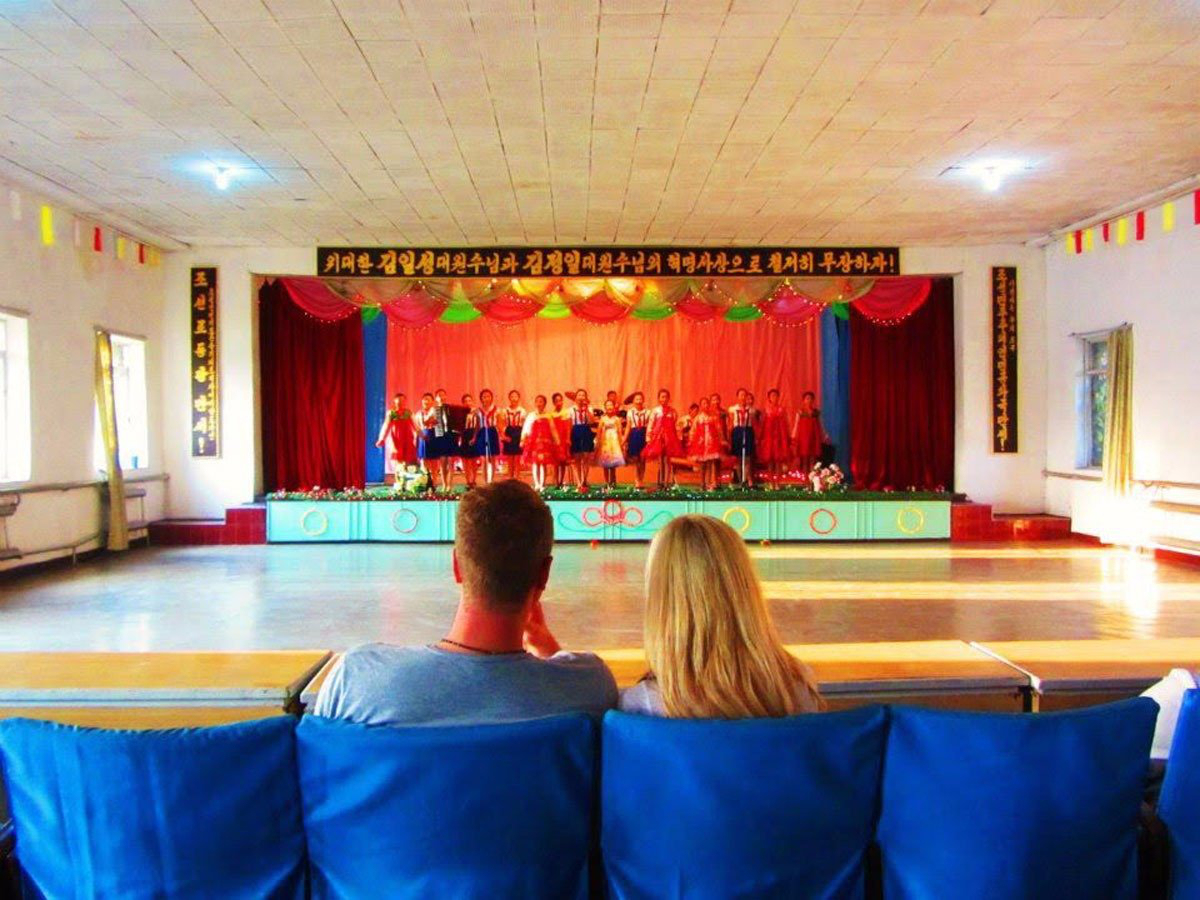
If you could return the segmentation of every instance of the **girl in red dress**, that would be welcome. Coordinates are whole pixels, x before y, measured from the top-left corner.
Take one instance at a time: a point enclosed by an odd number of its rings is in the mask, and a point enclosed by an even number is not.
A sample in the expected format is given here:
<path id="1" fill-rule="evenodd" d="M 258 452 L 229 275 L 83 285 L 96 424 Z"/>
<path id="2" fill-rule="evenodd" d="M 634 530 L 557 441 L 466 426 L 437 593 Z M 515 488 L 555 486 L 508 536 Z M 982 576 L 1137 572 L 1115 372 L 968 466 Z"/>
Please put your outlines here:
<path id="1" fill-rule="evenodd" d="M 551 415 L 553 424 L 558 436 L 557 445 L 559 456 L 555 466 L 555 487 L 563 488 L 567 479 L 568 470 L 574 480 L 574 469 L 569 465 L 570 459 L 571 411 L 565 408 L 565 398 L 562 392 L 554 392 L 551 397 L 553 408 Z"/>
<path id="2" fill-rule="evenodd" d="M 758 458 L 767 466 L 767 490 L 778 490 L 784 468 L 791 459 L 791 444 L 786 409 L 780 404 L 780 392 L 776 387 L 767 391 L 767 404 L 761 420 L 761 439 L 758 443 Z"/>
<path id="3" fill-rule="evenodd" d="M 651 412 L 648 426 L 646 456 L 659 461 L 658 478 L 659 489 L 676 486 L 672 459 L 685 456 L 678 432 L 678 413 L 670 404 L 670 392 L 662 388 L 658 393 L 658 405 Z"/>
<path id="4" fill-rule="evenodd" d="M 710 397 L 702 397 L 699 402 L 699 411 L 693 416 L 689 436 L 688 449 L 689 457 L 698 464 L 701 476 L 701 489 L 707 491 L 715 490 L 717 483 L 717 475 L 722 446 L 719 416 L 713 414 Z"/>
<path id="5" fill-rule="evenodd" d="M 405 394 L 398 393 L 393 396 L 392 405 L 385 416 L 375 446 L 385 448 L 385 483 L 390 479 L 394 481 L 397 471 L 417 462 L 416 445 L 416 433 L 412 412 L 407 408 Z"/>
<path id="6" fill-rule="evenodd" d="M 547 401 L 545 395 L 536 395 L 535 400 L 535 410 L 528 414 L 522 433 L 522 459 L 530 468 L 533 488 L 540 492 L 545 489 L 547 472 L 559 463 L 560 455 L 558 444 L 558 432 L 554 425 L 553 416 L 546 411 Z"/>
<path id="7" fill-rule="evenodd" d="M 820 411 L 815 405 L 815 394 L 811 391 L 806 391 L 802 396 L 801 406 L 795 417 L 792 433 L 792 437 L 798 465 L 801 474 L 806 477 L 814 464 L 820 461 L 825 434 L 820 418 Z"/>

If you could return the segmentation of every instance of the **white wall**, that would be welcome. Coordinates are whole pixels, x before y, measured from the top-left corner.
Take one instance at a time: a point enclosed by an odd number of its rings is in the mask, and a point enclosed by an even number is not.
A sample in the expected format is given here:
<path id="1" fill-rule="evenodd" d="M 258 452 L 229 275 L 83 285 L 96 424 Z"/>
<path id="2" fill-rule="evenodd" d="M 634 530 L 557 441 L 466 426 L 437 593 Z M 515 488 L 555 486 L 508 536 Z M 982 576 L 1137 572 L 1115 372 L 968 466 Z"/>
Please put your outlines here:
<path id="1" fill-rule="evenodd" d="M 1081 255 L 1068 254 L 1061 240 L 1045 247 L 1047 280 L 1047 470 L 1075 473 L 1076 427 L 1075 395 L 1082 354 L 1072 334 L 1113 327 L 1127 321 L 1133 324 L 1134 475 L 1136 479 L 1200 483 L 1200 320 L 1197 287 L 1200 283 L 1200 227 L 1192 224 L 1190 203 L 1177 203 L 1177 224 L 1174 232 L 1162 233 L 1160 209 L 1147 210 L 1147 240 L 1136 243 L 1131 234 L 1127 245 L 1102 244 L 1097 228 L 1095 250 Z M 1200 504 L 1200 492 L 1139 487 L 1130 501 L 1116 506 L 1097 483 L 1050 478 L 1047 495 L 1050 511 L 1072 517 L 1074 530 L 1121 543 L 1146 543 L 1156 534 L 1165 532 L 1200 541 L 1200 515 L 1166 516 L 1148 506 L 1154 498 Z"/>
<path id="2" fill-rule="evenodd" d="M 167 302 L 162 317 L 162 344 L 171 350 L 163 374 L 163 392 L 169 400 L 163 413 L 167 466 L 172 478 L 168 494 L 168 516 L 174 518 L 223 518 L 226 508 L 251 501 L 261 489 L 259 469 L 259 419 L 257 409 L 257 295 L 252 289 L 253 274 L 312 274 L 315 270 L 315 248 L 251 248 L 225 247 L 192 249 L 166 255 Z M 189 362 L 188 355 L 190 320 L 190 267 L 215 265 L 218 269 L 218 344 L 221 403 L 221 457 L 214 459 L 193 459 L 190 454 Z"/>
<path id="3" fill-rule="evenodd" d="M 956 275 L 956 333 L 958 371 L 956 487 L 978 501 L 993 503 L 998 511 L 1039 511 L 1043 509 L 1044 422 L 1044 275 L 1042 251 L 1019 246 L 903 249 L 902 263 L 905 272 Z M 258 442 L 256 332 L 252 278 L 253 274 L 314 274 L 315 248 L 297 248 L 201 248 L 168 255 L 166 267 L 168 302 L 164 313 L 162 345 L 187 347 L 188 311 L 188 268 L 198 265 L 219 266 L 220 314 L 219 336 L 222 395 L 222 457 L 217 460 L 195 460 L 189 456 L 187 402 L 168 402 L 164 414 L 168 469 L 172 477 L 169 493 L 168 515 L 179 518 L 220 518 L 227 507 L 250 501 L 261 486 L 257 462 Z M 1020 334 L 1020 454 L 992 456 L 989 430 L 990 352 L 990 266 L 1017 265 L 1019 270 Z M 188 370 L 186 355 L 171 356 L 164 372 L 164 394 L 169 398 L 186 397 Z"/>
<path id="4" fill-rule="evenodd" d="M 163 473 L 162 406 L 162 348 L 158 340 L 165 278 L 163 268 L 137 264 L 133 242 L 124 261 L 114 258 L 111 230 L 105 229 L 106 252 L 93 252 L 91 223 L 81 223 L 81 246 L 75 246 L 73 217 L 60 207 L 55 207 L 55 245 L 42 246 L 38 218 L 43 199 L 19 188 L 21 219 L 14 221 L 9 208 L 9 185 L 0 185 L 0 307 L 28 313 L 31 407 L 32 467 L 29 485 L 95 480 L 97 476 L 93 463 L 94 409 L 94 329 L 98 327 L 146 338 L 149 421 L 149 468 L 127 476 Z M 7 522 L 10 542 L 25 551 L 70 543 L 100 530 L 100 489 L 90 486 L 69 490 L 24 495 L 18 512 Z M 160 481 L 147 484 L 146 517 L 161 518 L 164 489 Z M 24 564 L 62 554 L 41 554 L 18 561 Z M 130 502 L 130 517 L 137 514 L 138 504 Z"/>

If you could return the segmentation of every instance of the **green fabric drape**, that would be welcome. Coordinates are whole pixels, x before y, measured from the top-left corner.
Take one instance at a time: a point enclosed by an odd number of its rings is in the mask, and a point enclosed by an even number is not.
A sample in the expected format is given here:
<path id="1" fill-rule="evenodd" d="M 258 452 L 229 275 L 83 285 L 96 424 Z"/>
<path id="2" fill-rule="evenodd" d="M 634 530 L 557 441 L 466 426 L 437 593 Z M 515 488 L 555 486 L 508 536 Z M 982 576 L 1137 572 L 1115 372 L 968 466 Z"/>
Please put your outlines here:
<path id="1" fill-rule="evenodd" d="M 96 337 L 94 388 L 106 461 L 109 512 L 108 516 L 107 549 L 111 551 L 124 551 L 129 545 L 123 473 L 120 464 L 112 368 L 112 347 L 110 333 L 97 330 Z"/>
<path id="2" fill-rule="evenodd" d="M 1103 482 L 1110 491 L 1119 496 L 1129 493 L 1133 477 L 1133 394 L 1132 390 L 1133 354 L 1132 326 L 1124 326 L 1112 332 L 1109 339 L 1108 383 L 1109 393 L 1102 462 Z"/>

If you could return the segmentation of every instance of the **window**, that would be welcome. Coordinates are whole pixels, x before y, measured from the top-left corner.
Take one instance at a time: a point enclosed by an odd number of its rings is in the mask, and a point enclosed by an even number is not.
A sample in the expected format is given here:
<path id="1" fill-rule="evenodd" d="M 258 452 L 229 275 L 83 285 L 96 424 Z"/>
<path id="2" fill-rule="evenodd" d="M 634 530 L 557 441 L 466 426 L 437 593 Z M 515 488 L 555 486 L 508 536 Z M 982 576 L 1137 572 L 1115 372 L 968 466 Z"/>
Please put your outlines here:
<path id="1" fill-rule="evenodd" d="M 22 316 L 0 312 L 0 482 L 28 481 L 31 475 L 30 397 L 27 320 Z"/>
<path id="2" fill-rule="evenodd" d="M 1082 369 L 1080 377 L 1077 404 L 1079 426 L 1077 464 L 1078 468 L 1098 468 L 1102 465 L 1109 394 L 1108 373 L 1109 341 L 1107 334 L 1082 338 Z"/>
<path id="3" fill-rule="evenodd" d="M 114 334 L 111 337 L 112 351 L 114 402 L 120 463 L 123 472 L 148 467 L 148 433 L 145 340 Z M 97 408 L 94 440 L 96 468 L 101 471 L 108 469 L 99 425 L 99 412 Z"/>

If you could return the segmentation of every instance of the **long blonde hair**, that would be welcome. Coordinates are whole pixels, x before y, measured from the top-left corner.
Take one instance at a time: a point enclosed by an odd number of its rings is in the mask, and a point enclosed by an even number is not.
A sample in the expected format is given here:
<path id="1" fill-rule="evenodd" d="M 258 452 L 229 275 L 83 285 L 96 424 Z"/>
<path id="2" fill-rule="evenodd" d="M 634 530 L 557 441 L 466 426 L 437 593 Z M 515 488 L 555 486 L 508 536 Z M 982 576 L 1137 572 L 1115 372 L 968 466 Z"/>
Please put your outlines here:
<path id="1" fill-rule="evenodd" d="M 771 619 L 753 563 L 739 534 L 724 522 L 705 515 L 683 515 L 674 519 L 653 538 L 646 568 L 645 650 L 668 716 L 680 718 L 733 718 L 785 716 L 824 707 L 808 670 L 786 650 Z"/>

